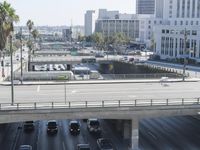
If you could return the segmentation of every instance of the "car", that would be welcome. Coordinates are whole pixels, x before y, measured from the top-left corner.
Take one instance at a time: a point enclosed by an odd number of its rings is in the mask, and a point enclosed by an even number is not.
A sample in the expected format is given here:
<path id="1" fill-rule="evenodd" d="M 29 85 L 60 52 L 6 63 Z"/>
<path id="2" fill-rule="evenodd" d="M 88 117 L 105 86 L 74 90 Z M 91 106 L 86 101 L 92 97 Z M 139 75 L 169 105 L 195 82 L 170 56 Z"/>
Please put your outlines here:
<path id="1" fill-rule="evenodd" d="M 32 121 L 28 121 L 24 122 L 24 131 L 27 132 L 35 130 L 34 129 L 34 122 Z"/>
<path id="2" fill-rule="evenodd" d="M 70 121 L 69 126 L 69 130 L 71 134 L 76 134 L 76 135 L 80 134 L 80 123 L 77 121 Z"/>
<path id="3" fill-rule="evenodd" d="M 78 144 L 77 146 L 77 150 L 91 150 L 90 147 L 90 145 L 88 144 Z"/>
<path id="4" fill-rule="evenodd" d="M 19 150 L 32 150 L 32 146 L 30 145 L 21 145 L 19 148 Z"/>
<path id="5" fill-rule="evenodd" d="M 101 139 L 97 139 L 97 145 L 99 149 L 100 150 L 114 150 L 113 144 L 112 143 L 110 139 L 100 138 Z"/>
<path id="6" fill-rule="evenodd" d="M 54 120 L 50 120 L 49 122 L 48 120 L 47 127 L 47 133 L 50 134 L 57 134 L 58 130 L 58 126 L 56 121 Z"/>
<path id="7" fill-rule="evenodd" d="M 87 128 L 90 133 L 94 133 L 101 134 L 101 132 L 100 123 L 98 119 L 88 119 L 87 122 Z"/>

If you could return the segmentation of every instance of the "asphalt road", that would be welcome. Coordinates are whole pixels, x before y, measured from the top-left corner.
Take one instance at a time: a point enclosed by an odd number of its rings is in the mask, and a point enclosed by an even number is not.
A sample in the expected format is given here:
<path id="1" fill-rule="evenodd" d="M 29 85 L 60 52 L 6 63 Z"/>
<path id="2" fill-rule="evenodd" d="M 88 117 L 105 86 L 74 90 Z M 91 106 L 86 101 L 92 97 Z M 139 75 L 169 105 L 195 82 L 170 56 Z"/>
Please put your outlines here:
<path id="1" fill-rule="evenodd" d="M 97 144 L 96 142 L 99 137 L 97 136 L 92 135 L 88 132 L 86 127 L 86 123 L 81 121 L 81 130 L 80 135 L 76 136 L 71 135 L 68 128 L 69 120 L 61 120 L 59 121 L 58 122 L 58 133 L 55 135 L 49 136 L 46 131 L 47 125 L 46 127 L 47 121 L 39 121 L 35 122 L 35 129 L 32 133 L 27 133 L 23 131 L 23 123 L 18 123 L 10 124 L 8 128 L 7 126 L 7 131 L 4 138 L 1 142 L 0 146 L 2 150 L 18 150 L 20 145 L 31 145 L 33 148 L 33 150 L 76 150 L 76 145 L 82 143 L 80 144 L 89 143 L 90 145 L 92 150 L 98 150 Z M 101 124 L 103 132 L 101 137 L 107 138 L 111 139 L 117 150 L 128 150 L 127 145 L 126 145 L 121 141 L 123 141 L 120 136 L 116 136 L 115 131 L 111 129 L 107 122 L 103 120 L 101 120 Z"/>
<path id="2" fill-rule="evenodd" d="M 159 118 L 151 119 L 144 119 L 140 121 L 139 128 L 139 145 L 141 150 L 200 150 L 200 117 L 194 116 L 182 116 L 180 117 Z M 23 144 L 28 144 L 33 146 L 33 150 L 75 150 L 77 143 L 90 143 L 92 150 L 98 150 L 97 146 L 96 141 L 99 137 L 89 134 L 86 128 L 86 123 L 81 121 L 81 131 L 80 135 L 76 136 L 71 135 L 68 130 L 68 126 L 69 120 L 62 120 L 58 122 L 59 126 L 57 135 L 53 136 L 48 136 L 46 132 L 46 125 L 47 121 L 37 121 L 35 124 L 35 130 L 31 133 L 27 133 L 23 132 L 23 123 L 17 123 L 9 124 L 5 129 L 5 134 L 3 139 L 0 143 L 1 149 L 6 150 L 18 150 L 19 146 Z M 111 126 L 107 121 L 101 119 L 101 124 L 103 131 L 102 137 L 113 139 L 112 140 L 117 150 L 127 150 L 128 148 L 124 141 Z"/>
<path id="3" fill-rule="evenodd" d="M 109 100 L 120 100 L 143 99 L 153 99 L 182 98 L 191 98 L 200 97 L 199 92 L 200 86 L 200 82 L 188 82 L 184 83 L 180 82 L 170 83 L 166 86 L 159 83 L 145 83 L 111 84 L 90 84 L 70 85 L 66 85 L 66 97 L 67 101 L 88 101 Z M 64 102 L 65 98 L 65 91 L 64 85 L 34 85 L 30 86 L 15 86 L 15 102 L 52 102 L 50 101 L 59 102 Z M 0 86 L 0 103 L 10 102 L 11 97 L 10 86 Z"/>
<path id="4" fill-rule="evenodd" d="M 192 116 L 186 116 L 184 117 L 174 117 L 168 118 L 146 119 L 141 121 L 140 126 L 139 133 L 140 141 L 140 145 L 141 149 L 146 150 L 195 150 L 199 150 L 200 148 L 200 141 L 199 143 L 200 137 L 200 120 Z"/>

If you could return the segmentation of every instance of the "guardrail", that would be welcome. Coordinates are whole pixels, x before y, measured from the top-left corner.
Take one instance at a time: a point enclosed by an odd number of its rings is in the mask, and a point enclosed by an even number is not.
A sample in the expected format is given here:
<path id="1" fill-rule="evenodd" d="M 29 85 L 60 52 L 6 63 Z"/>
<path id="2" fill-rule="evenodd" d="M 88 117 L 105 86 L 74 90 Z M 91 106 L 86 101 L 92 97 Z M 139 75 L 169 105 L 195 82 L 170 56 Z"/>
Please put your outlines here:
<path id="1" fill-rule="evenodd" d="M 125 100 L 116 100 L 96 101 L 75 101 L 59 102 L 40 102 L 20 103 L 14 103 L 13 105 L 10 103 L 0 103 L 0 111 L 4 111 L 23 110 L 40 110 L 59 109 L 78 109 L 97 108 L 111 108 L 130 107 L 142 107 L 169 106 L 183 106 L 196 105 L 200 105 L 200 98 L 178 98 L 174 99 L 145 99 Z"/>
<path id="2" fill-rule="evenodd" d="M 181 78 L 182 76 L 181 74 L 173 73 L 156 73 L 154 74 L 101 74 L 103 79 L 106 80 L 110 80 L 108 79 L 112 80 L 125 79 L 159 79 L 163 77 L 174 78 Z"/>

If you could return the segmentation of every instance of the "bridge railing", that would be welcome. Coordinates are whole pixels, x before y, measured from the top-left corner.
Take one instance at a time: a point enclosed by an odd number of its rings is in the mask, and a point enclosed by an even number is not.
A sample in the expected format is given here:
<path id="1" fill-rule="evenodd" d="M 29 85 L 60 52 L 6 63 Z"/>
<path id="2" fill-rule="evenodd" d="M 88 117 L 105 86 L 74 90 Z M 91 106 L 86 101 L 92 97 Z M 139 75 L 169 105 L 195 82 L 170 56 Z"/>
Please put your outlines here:
<path id="1" fill-rule="evenodd" d="M 40 110 L 59 109 L 73 109 L 80 108 L 78 109 L 97 108 L 111 108 L 130 107 L 152 107 L 159 106 L 157 107 L 166 106 L 183 106 L 196 105 L 200 105 L 200 98 L 175 98 L 173 99 L 145 99 L 125 100 L 112 100 L 92 101 L 75 101 L 59 102 L 36 102 L 18 103 L 14 103 L 13 105 L 10 103 L 0 103 L 0 111 L 22 110 Z"/>

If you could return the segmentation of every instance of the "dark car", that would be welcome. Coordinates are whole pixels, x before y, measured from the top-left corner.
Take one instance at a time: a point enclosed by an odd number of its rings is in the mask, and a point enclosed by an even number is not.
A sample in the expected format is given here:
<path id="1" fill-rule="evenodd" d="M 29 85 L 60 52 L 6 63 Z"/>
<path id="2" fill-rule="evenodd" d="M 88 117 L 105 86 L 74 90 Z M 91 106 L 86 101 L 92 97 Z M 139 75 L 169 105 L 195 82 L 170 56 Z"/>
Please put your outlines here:
<path id="1" fill-rule="evenodd" d="M 89 144 L 78 144 L 77 146 L 77 150 L 91 150 Z"/>
<path id="2" fill-rule="evenodd" d="M 97 143 L 99 150 L 114 150 L 114 148 L 112 143 L 109 139 L 99 138 L 101 139 L 97 139 Z"/>
<path id="3" fill-rule="evenodd" d="M 94 133 L 101 134 L 100 121 L 99 123 L 98 119 L 88 119 L 87 124 L 87 128 L 90 133 Z"/>
<path id="4" fill-rule="evenodd" d="M 47 133 L 50 134 L 56 134 L 58 131 L 58 126 L 56 121 L 54 120 L 50 120 L 49 122 L 48 120 L 47 127 Z"/>
<path id="5" fill-rule="evenodd" d="M 28 121 L 24 122 L 24 131 L 26 132 L 35 130 L 34 129 L 34 122 L 32 121 Z"/>
<path id="6" fill-rule="evenodd" d="M 80 123 L 77 121 L 70 121 L 69 126 L 69 130 L 71 134 L 79 134 L 80 132 Z"/>
<path id="7" fill-rule="evenodd" d="M 19 150 L 32 150 L 32 146 L 28 145 L 21 145 L 19 148 Z"/>

